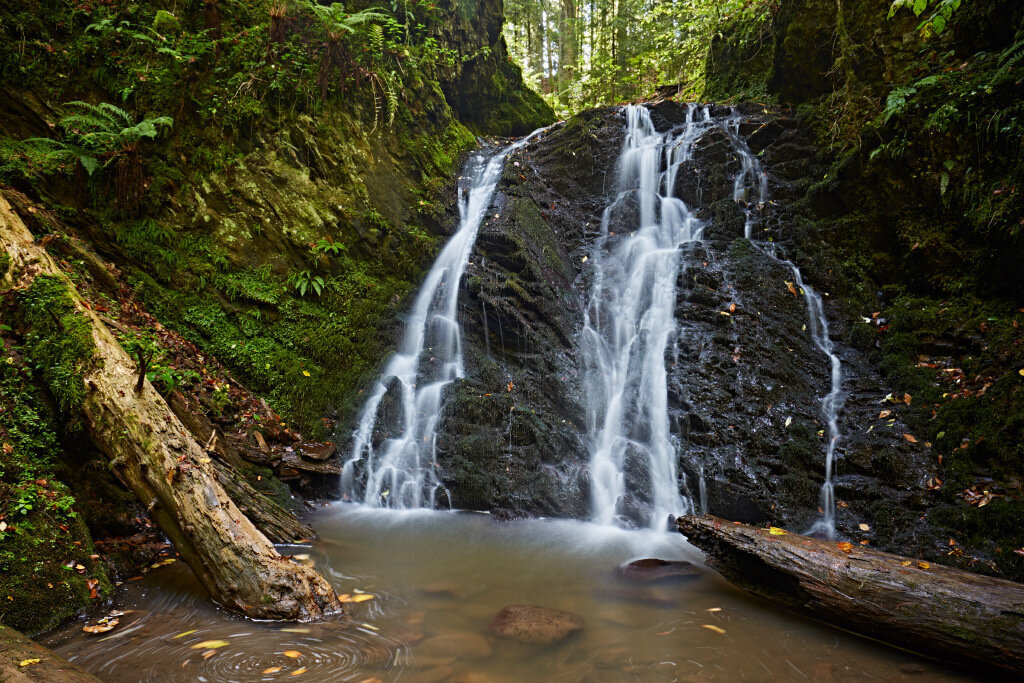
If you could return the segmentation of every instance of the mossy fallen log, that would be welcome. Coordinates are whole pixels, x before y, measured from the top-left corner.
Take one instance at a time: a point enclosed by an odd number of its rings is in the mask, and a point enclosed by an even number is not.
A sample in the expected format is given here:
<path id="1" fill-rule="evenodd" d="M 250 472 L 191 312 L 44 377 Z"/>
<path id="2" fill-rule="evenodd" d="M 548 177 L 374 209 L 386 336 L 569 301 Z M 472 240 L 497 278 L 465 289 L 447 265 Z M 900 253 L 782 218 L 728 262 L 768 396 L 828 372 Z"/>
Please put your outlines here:
<path id="1" fill-rule="evenodd" d="M 820 540 L 775 529 L 760 529 L 708 515 L 678 518 L 679 531 L 708 555 L 707 563 L 740 588 L 820 620 L 885 643 L 961 665 L 992 672 L 1024 674 L 1024 585 L 886 553 L 851 544 Z"/>
<path id="2" fill-rule="evenodd" d="M 42 327 L 50 317 L 54 324 L 47 328 L 55 349 L 65 349 L 60 336 L 82 336 L 63 365 L 52 373 L 51 390 L 58 392 L 62 408 L 72 408 L 96 447 L 106 455 L 115 474 L 148 507 L 152 516 L 217 603 L 252 617 L 266 619 L 316 619 L 341 610 L 332 586 L 311 568 L 289 562 L 234 504 L 219 481 L 213 461 L 147 380 L 137 392 L 138 369 L 94 311 L 83 303 L 69 277 L 60 269 L 42 246 L 36 244 L 28 229 L 6 200 L 0 195 L 0 253 L 8 255 L 8 264 L 0 278 L 0 290 L 31 293 L 41 281 L 52 298 L 59 297 L 59 306 L 50 305 L 36 317 Z"/>

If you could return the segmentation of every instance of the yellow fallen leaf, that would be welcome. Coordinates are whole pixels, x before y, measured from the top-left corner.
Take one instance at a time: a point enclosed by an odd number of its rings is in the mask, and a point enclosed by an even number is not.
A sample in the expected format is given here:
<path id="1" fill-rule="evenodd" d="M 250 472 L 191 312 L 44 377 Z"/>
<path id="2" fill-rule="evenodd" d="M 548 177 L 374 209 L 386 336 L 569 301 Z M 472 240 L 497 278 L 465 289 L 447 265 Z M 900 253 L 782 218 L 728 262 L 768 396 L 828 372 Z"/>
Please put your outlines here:
<path id="1" fill-rule="evenodd" d="M 904 433 L 906 434 L 903 434 L 903 438 L 910 443 L 917 443 L 917 439 L 912 435 L 908 433 Z"/>
<path id="2" fill-rule="evenodd" d="M 229 642 L 224 640 L 207 640 L 209 641 L 204 641 L 191 646 L 191 649 L 217 649 L 229 645 Z"/>
<path id="3" fill-rule="evenodd" d="M 281 672 L 284 668 L 280 666 L 276 666 L 274 667 L 270 667 L 262 671 L 262 674 L 266 675 L 267 674 L 272 674 Z"/>
<path id="4" fill-rule="evenodd" d="M 357 594 L 352 597 L 351 602 L 356 603 L 360 603 L 365 601 L 374 599 L 375 595 L 363 593 L 365 594 Z"/>
<path id="5" fill-rule="evenodd" d="M 927 562 L 923 561 L 917 563 L 917 565 L 920 569 L 925 570 L 929 569 L 931 565 Z"/>
<path id="6" fill-rule="evenodd" d="M 870 527 L 867 523 L 862 523 L 858 525 L 858 528 L 862 531 L 866 531 L 864 532 L 870 531 Z"/>
<path id="7" fill-rule="evenodd" d="M 307 634 L 311 632 L 310 628 L 294 627 L 280 629 L 281 632 L 292 633 Z"/>
<path id="8" fill-rule="evenodd" d="M 776 527 L 769 527 L 769 534 L 774 536 L 778 536 L 785 535 L 787 532 L 783 529 Z"/>
<path id="9" fill-rule="evenodd" d="M 710 630 L 718 634 L 722 635 L 726 633 L 726 631 L 718 626 L 707 624 L 703 624 L 702 627 L 703 628 Z"/>
<path id="10" fill-rule="evenodd" d="M 205 661 L 206 660 L 215 655 L 217 650 L 213 649 L 209 649 L 202 653 L 202 657 Z"/>
<path id="11" fill-rule="evenodd" d="M 291 676 L 297 676 L 303 674 L 307 672 L 307 668 L 306 667 L 302 667 L 298 669 L 297 669 L 289 674 Z"/>
<path id="12" fill-rule="evenodd" d="M 705 611 L 712 612 L 718 612 L 722 611 L 722 608 L 718 607 L 712 607 L 714 608 L 709 608 Z"/>
<path id="13" fill-rule="evenodd" d="M 913 563 L 912 562 L 911 560 L 905 560 L 901 562 L 901 565 L 905 567 L 908 566 L 909 566 Z"/>
<path id="14" fill-rule="evenodd" d="M 840 550 L 846 553 L 850 553 L 853 547 L 850 542 L 841 542 L 836 545 Z"/>
<path id="15" fill-rule="evenodd" d="M 286 650 L 282 654 L 287 657 L 296 659 L 302 657 L 302 652 L 295 650 Z"/>
<path id="16" fill-rule="evenodd" d="M 187 631 L 174 636 L 173 637 L 172 639 L 177 639 L 193 634 L 197 632 L 197 629 L 193 629 L 188 631 Z"/>
<path id="17" fill-rule="evenodd" d="M 309 377 L 311 376 L 308 370 L 303 370 L 302 373 L 305 377 Z"/>
<path id="18" fill-rule="evenodd" d="M 41 658 L 34 658 L 30 659 L 26 659 L 19 662 L 19 667 L 23 668 L 37 664 L 41 662 Z"/>
<path id="19" fill-rule="evenodd" d="M 1022 376 L 1024 376 L 1024 368 L 1023 368 L 1018 371 L 1018 373 Z"/>
<path id="20" fill-rule="evenodd" d="M 87 633 L 96 634 L 109 632 L 119 624 L 119 619 L 115 618 L 104 618 L 95 624 L 83 626 L 82 630 Z"/>
<path id="21" fill-rule="evenodd" d="M 798 294 L 795 287 L 793 283 L 788 281 L 784 281 L 786 285 L 788 291 L 794 296 L 798 296 Z"/>

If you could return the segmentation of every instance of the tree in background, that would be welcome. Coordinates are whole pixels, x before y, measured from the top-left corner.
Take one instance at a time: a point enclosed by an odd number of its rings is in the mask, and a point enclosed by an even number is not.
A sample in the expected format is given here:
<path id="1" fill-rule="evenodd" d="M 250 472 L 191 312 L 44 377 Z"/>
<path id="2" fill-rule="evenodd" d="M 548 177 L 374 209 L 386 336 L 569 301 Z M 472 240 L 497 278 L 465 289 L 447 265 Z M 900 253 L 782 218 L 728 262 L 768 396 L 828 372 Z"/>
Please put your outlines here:
<path id="1" fill-rule="evenodd" d="M 507 0 L 505 34 L 511 55 L 521 66 L 527 79 L 559 113 L 565 114 L 588 107 L 650 95 L 658 85 L 677 85 L 682 93 L 695 97 L 702 93 L 705 58 L 708 46 L 721 25 L 742 15 L 766 18 L 778 9 L 778 0 Z"/>

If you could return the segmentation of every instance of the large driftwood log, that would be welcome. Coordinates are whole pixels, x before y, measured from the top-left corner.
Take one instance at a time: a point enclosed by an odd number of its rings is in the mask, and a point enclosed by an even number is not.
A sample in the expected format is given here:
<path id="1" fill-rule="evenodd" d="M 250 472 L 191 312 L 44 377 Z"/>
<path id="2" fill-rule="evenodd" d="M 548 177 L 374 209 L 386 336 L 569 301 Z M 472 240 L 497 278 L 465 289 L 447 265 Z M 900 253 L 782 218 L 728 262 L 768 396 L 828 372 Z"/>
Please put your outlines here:
<path id="1" fill-rule="evenodd" d="M 708 554 L 707 564 L 743 589 L 821 620 L 880 641 L 962 665 L 980 666 L 989 671 L 1024 673 L 1024 585 L 847 544 L 815 539 L 774 529 L 760 529 L 707 515 L 678 518 L 679 529 L 693 544 Z"/>
<path id="2" fill-rule="evenodd" d="M 0 289 L 28 286 L 38 274 L 60 277 L 75 302 L 78 313 L 89 321 L 98 360 L 86 375 L 87 395 L 81 407 L 81 416 L 95 446 L 109 458 L 115 474 L 149 507 L 151 515 L 216 601 L 251 617 L 267 619 L 313 619 L 341 611 L 332 586 L 314 570 L 285 560 L 230 499 L 219 482 L 212 461 L 148 381 L 137 391 L 138 369 L 95 313 L 83 305 L 72 283 L 34 238 L 6 200 L 0 195 L 0 248 L 11 258 L 10 266 L 0 276 Z"/>

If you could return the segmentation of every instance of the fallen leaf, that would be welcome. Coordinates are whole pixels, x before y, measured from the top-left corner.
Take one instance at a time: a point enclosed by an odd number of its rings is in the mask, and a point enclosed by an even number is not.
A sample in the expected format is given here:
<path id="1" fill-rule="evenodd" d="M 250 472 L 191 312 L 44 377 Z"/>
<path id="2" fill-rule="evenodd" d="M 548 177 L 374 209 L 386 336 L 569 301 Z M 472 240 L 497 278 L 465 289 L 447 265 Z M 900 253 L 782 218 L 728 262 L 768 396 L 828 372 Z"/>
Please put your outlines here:
<path id="1" fill-rule="evenodd" d="M 26 659 L 19 662 L 19 667 L 23 668 L 37 664 L 41 662 L 41 658 L 34 658 L 30 659 Z"/>
<path id="2" fill-rule="evenodd" d="M 903 401 L 905 405 L 910 405 L 912 401 L 912 397 L 909 393 L 905 393 L 903 397 Z"/>
<path id="3" fill-rule="evenodd" d="M 783 529 L 776 527 L 769 527 L 769 534 L 774 536 L 778 536 L 785 535 L 787 532 Z"/>
<path id="4" fill-rule="evenodd" d="M 880 419 L 884 419 L 890 416 L 892 411 L 890 410 L 882 410 L 879 414 L 878 418 Z"/>
<path id="5" fill-rule="evenodd" d="M 710 630 L 718 634 L 723 635 L 727 632 L 718 626 L 707 624 L 703 624 L 702 627 L 703 628 Z"/>
<path id="6" fill-rule="evenodd" d="M 274 667 L 270 667 L 262 671 L 262 674 L 266 675 L 267 674 L 272 674 L 281 672 L 284 668 L 280 666 L 276 666 Z"/>
<path id="7" fill-rule="evenodd" d="M 289 650 L 282 652 L 284 656 L 295 659 L 299 658 L 303 655 L 300 651 L 294 650 Z"/>
<path id="8" fill-rule="evenodd" d="M 858 525 L 858 528 L 862 531 L 866 531 L 864 532 L 870 531 L 870 527 L 867 523 L 862 523 Z"/>
<path id="9" fill-rule="evenodd" d="M 300 667 L 302 668 L 297 669 L 289 674 L 291 676 L 297 676 L 306 673 L 308 669 L 305 667 Z"/>
<path id="10" fill-rule="evenodd" d="M 109 632 L 119 624 L 119 619 L 115 618 L 102 618 L 95 624 L 83 626 L 82 630 L 87 633 L 96 634 Z"/>
<path id="11" fill-rule="evenodd" d="M 13 447 L 10 443 L 4 442 L 3 447 L 3 449 L 4 453 L 10 455 L 13 451 Z M 1022 374 L 1024 374 L 1024 370 L 1022 370 Z"/>
<path id="12" fill-rule="evenodd" d="M 850 542 L 841 542 L 836 545 L 840 550 L 846 553 L 850 553 L 853 547 Z"/>
<path id="13" fill-rule="evenodd" d="M 1023 368 L 1018 371 L 1019 372 L 1017 373 L 1024 377 L 1024 368 Z"/>
<path id="14" fill-rule="evenodd" d="M 229 642 L 224 640 L 210 640 L 206 641 L 203 641 L 192 646 L 191 649 L 217 649 L 229 645 Z"/>
<path id="15" fill-rule="evenodd" d="M 306 370 L 302 370 L 302 374 L 306 377 L 310 377 L 311 376 L 310 372 Z"/>
<path id="16" fill-rule="evenodd" d="M 712 607 L 714 608 L 709 608 L 705 611 L 712 612 L 718 612 L 722 611 L 722 608 L 718 607 Z"/>
<path id="17" fill-rule="evenodd" d="M 787 429 L 788 428 L 792 422 L 792 417 L 787 417 L 784 425 Z"/>
<path id="18" fill-rule="evenodd" d="M 176 635 L 171 638 L 173 639 L 177 639 L 193 634 L 197 632 L 197 629 L 193 629 Z"/>
<path id="19" fill-rule="evenodd" d="M 280 629 L 281 632 L 292 633 L 307 634 L 311 632 L 310 628 L 294 627 Z"/>
<path id="20" fill-rule="evenodd" d="M 911 560 L 905 560 L 901 562 L 901 565 L 905 567 L 908 566 L 909 566 L 913 563 L 912 562 Z"/>
<path id="21" fill-rule="evenodd" d="M 861 544 L 859 545 L 865 546 L 869 544 L 869 541 L 866 539 L 864 539 L 859 542 Z"/>
<path id="22" fill-rule="evenodd" d="M 930 565 L 928 562 L 922 561 L 923 562 L 918 562 L 917 565 L 920 569 L 925 570 L 929 569 Z"/>
<path id="23" fill-rule="evenodd" d="M 796 289 L 793 283 L 788 281 L 784 281 L 787 287 L 787 290 L 794 296 L 798 296 L 797 290 Z"/>
<path id="24" fill-rule="evenodd" d="M 903 434 L 903 438 L 910 443 L 917 443 L 917 439 L 912 435 L 908 433 L 904 433 L 906 434 Z"/>
<path id="25" fill-rule="evenodd" d="M 216 654 L 216 650 L 214 649 L 208 649 L 202 653 L 202 657 L 205 661 L 211 657 Z"/>
<path id="26" fill-rule="evenodd" d="M 736 309 L 737 308 L 735 303 L 732 303 L 729 308 L 729 312 L 734 313 L 735 313 Z"/>

